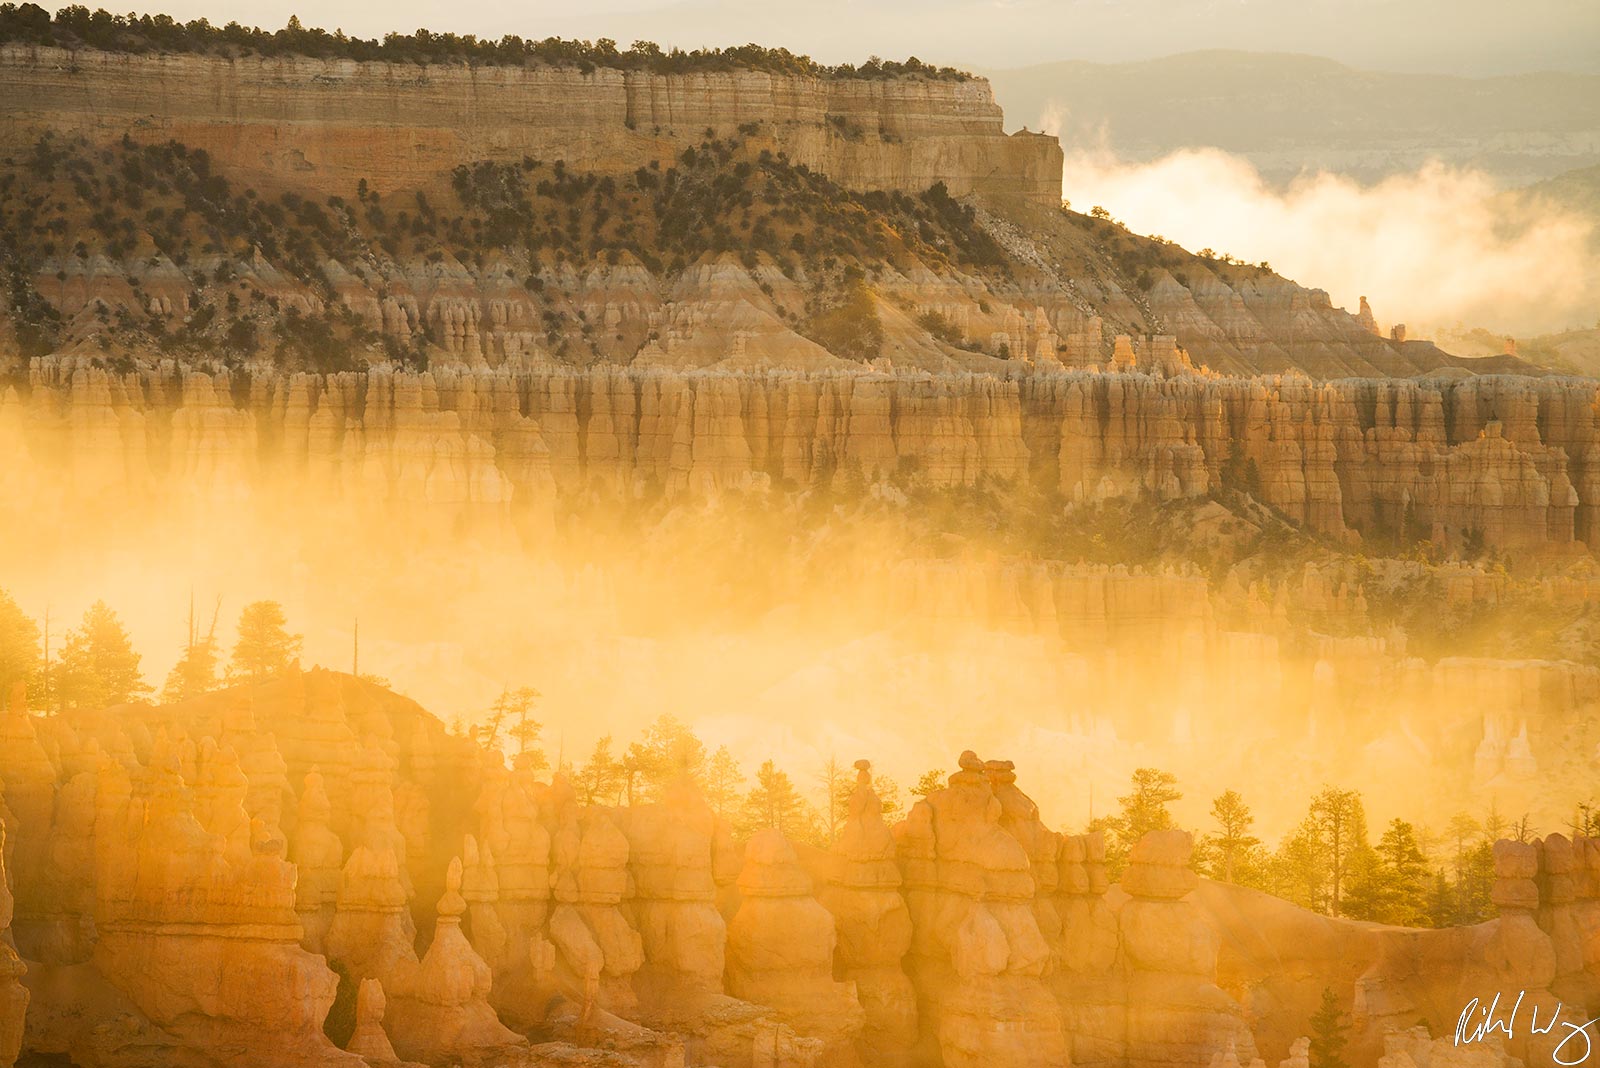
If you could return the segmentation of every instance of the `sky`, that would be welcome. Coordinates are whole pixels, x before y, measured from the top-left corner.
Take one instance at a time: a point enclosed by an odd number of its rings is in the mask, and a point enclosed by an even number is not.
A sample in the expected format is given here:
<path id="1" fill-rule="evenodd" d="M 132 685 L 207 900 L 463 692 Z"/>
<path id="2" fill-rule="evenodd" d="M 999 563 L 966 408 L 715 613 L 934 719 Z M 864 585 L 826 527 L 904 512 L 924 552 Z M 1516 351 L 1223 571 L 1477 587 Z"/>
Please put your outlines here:
<path id="1" fill-rule="evenodd" d="M 780 4 L 742 0 L 532 0 L 468 0 L 445 7 L 420 0 L 396 0 L 380 5 L 364 0 L 322 0 L 313 7 L 296 0 L 142 0 L 135 10 L 276 28 L 297 14 L 305 24 L 367 37 L 416 28 L 491 36 L 612 38 L 624 44 L 640 38 L 683 47 L 753 43 L 786 47 L 826 62 L 858 61 L 872 54 L 996 69 L 1068 59 L 1119 62 L 1211 47 L 1318 54 L 1372 69 L 1480 75 L 1543 70 L 1600 71 L 1600 0 L 1377 0 L 791 0 Z"/>

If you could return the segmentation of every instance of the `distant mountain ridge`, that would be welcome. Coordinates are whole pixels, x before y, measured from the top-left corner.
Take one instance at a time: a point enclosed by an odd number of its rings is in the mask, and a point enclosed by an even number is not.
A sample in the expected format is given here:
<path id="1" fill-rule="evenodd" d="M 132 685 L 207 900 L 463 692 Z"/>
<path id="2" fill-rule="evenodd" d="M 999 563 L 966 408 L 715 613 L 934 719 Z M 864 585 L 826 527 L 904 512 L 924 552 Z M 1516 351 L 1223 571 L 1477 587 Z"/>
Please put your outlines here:
<path id="1" fill-rule="evenodd" d="M 1508 185 L 1523 185 L 1600 163 L 1600 76 L 1554 72 L 1473 78 L 1360 70 L 1323 57 L 1284 53 L 1209 51 L 1178 54 L 1155 60 L 1108 64 L 1072 61 L 984 72 L 1011 123 L 1059 132 L 1067 151 L 1102 142 L 1122 158 L 1145 162 L 1184 147 L 1214 146 L 1249 159 L 1270 181 L 1283 182 L 1306 170 L 1330 170 L 1368 181 L 1416 168 L 1431 158 L 1479 169 Z"/>

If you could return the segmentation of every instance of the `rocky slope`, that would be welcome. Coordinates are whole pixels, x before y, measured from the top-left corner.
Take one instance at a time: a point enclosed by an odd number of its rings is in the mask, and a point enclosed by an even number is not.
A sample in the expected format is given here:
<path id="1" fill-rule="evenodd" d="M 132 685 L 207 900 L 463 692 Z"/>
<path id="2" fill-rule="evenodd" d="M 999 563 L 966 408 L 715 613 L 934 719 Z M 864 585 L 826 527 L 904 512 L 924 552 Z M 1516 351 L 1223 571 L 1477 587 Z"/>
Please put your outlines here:
<path id="1" fill-rule="evenodd" d="M 0 333 L 21 356 L 72 350 L 123 368 L 161 358 L 229 363 L 264 357 L 286 367 L 332 371 L 377 362 L 425 364 L 839 367 L 851 362 L 942 371 L 1006 369 L 1005 360 L 1044 367 L 1103 366 L 1126 356 L 1116 337 L 1174 336 L 1195 364 L 1240 373 L 1302 369 L 1317 377 L 1408 374 L 1448 365 L 1488 370 L 1521 368 L 1519 360 L 1459 361 L 1428 343 L 1378 336 L 1369 313 L 1353 316 L 1267 269 L 1196 256 L 1098 219 L 1012 197 L 957 199 L 945 184 L 856 193 L 768 146 L 759 131 L 705 141 L 624 174 L 572 169 L 560 157 L 503 163 L 444 155 L 432 161 L 444 191 L 390 185 L 388 177 L 354 178 L 325 198 L 314 175 L 297 193 L 236 184 L 215 155 L 177 143 L 96 145 L 88 136 L 47 134 L 0 161 L 0 250 L 12 296 Z M 55 119 L 81 132 L 83 115 L 59 112 Z"/>

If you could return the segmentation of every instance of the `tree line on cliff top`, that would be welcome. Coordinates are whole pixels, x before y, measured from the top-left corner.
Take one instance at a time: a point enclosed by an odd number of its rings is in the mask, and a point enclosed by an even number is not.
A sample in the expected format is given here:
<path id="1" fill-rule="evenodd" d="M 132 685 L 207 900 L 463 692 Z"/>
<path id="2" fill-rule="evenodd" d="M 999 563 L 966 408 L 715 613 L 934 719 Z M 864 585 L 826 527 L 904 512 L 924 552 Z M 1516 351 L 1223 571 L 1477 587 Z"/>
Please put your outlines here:
<path id="1" fill-rule="evenodd" d="M 1310 798 L 1304 818 L 1272 848 L 1254 833 L 1255 817 L 1241 794 L 1229 788 L 1212 800 L 1207 826 L 1196 829 L 1193 868 L 1213 880 L 1261 890 L 1323 914 L 1414 927 L 1476 924 L 1495 915 L 1490 893 L 1495 881 L 1492 842 L 1503 837 L 1528 842 L 1536 833 L 1527 816 L 1506 820 L 1493 807 L 1481 820 L 1460 812 L 1439 832 L 1397 817 L 1372 841 L 1360 792 L 1326 784 Z M 456 717 L 452 731 L 534 773 L 560 770 L 587 804 L 624 806 L 655 800 L 685 776 L 696 782 L 711 808 L 743 837 L 766 827 L 822 849 L 832 846 L 847 819 L 856 775 L 832 755 L 811 775 L 797 780 L 770 758 L 749 776 L 724 745 L 712 752 L 690 727 L 670 714 L 658 717 L 637 740 L 620 747 L 609 734 L 597 740 L 587 760 L 569 759 L 562 745 L 552 757 L 543 746 L 543 725 L 535 718 L 540 692 L 525 686 L 505 689 L 485 711 Z M 73 708 L 91 709 L 145 700 L 152 694 L 123 623 L 104 602 L 95 602 L 53 652 L 47 617 L 43 628 L 0 589 L 0 692 L 24 683 L 31 707 L 58 712 Z M 260 600 L 243 608 L 229 660 L 224 668 L 214 613 L 208 630 L 197 625 L 192 611 L 184 648 L 160 695 L 165 703 L 188 700 L 229 685 L 262 683 L 297 668 L 302 638 L 290 632 L 280 604 Z M 1085 830 L 1104 834 L 1109 875 L 1120 879 L 1133 844 L 1149 832 L 1179 827 L 1170 806 L 1183 798 L 1176 776 L 1156 768 L 1138 768 L 1114 812 L 1091 819 Z M 946 786 L 945 770 L 931 769 L 904 792 L 887 774 L 874 774 L 886 821 L 893 823 L 917 800 Z M 1600 804 L 1578 804 L 1566 832 L 1600 837 Z"/>
<path id="2" fill-rule="evenodd" d="M 389 33 L 382 40 L 358 38 L 303 25 L 295 15 L 282 30 L 270 31 L 233 22 L 217 28 L 204 18 L 182 23 L 167 15 L 118 15 L 77 5 L 61 8 L 53 16 L 38 4 L 0 4 L 0 44 L 13 42 L 133 53 L 168 52 L 234 55 L 295 56 L 363 61 L 569 67 L 587 73 L 599 68 L 678 74 L 750 70 L 809 77 L 878 79 L 911 76 L 942 80 L 966 80 L 972 75 L 954 68 L 927 64 L 913 57 L 901 62 L 872 57 L 862 64 L 827 65 L 783 49 L 749 44 L 717 49 L 664 49 L 652 42 L 637 41 L 624 51 L 611 39 L 588 41 L 553 37 L 535 40 L 509 34 L 497 40 L 418 29 L 411 34 Z"/>

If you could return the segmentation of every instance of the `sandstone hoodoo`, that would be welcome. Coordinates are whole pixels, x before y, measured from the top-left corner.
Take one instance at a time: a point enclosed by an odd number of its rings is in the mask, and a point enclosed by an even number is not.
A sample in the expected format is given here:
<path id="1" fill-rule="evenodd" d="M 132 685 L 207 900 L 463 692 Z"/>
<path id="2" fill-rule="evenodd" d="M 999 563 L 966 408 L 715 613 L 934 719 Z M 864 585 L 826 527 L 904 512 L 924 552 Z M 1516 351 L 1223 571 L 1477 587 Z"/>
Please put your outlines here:
<path id="1" fill-rule="evenodd" d="M 89 955 L 80 961 L 59 943 L 19 956 L 2 940 L 1 1053 L 65 1054 L 84 1068 L 198 1064 L 395 1064 L 822 1065 L 1188 1065 L 1282 1060 L 1314 1025 L 1316 993 L 1327 987 L 1351 1009 L 1353 1050 L 1414 1049 L 1453 1028 L 1457 997 L 1527 989 L 1545 1012 L 1590 997 L 1600 979 L 1585 942 L 1600 871 L 1593 839 L 1558 836 L 1495 847 L 1497 919 L 1433 931 L 1339 920 L 1194 874 L 1187 832 L 1153 831 L 1134 844 L 1118 886 L 1107 886 L 1100 835 L 1060 837 L 1019 788 L 1011 763 L 962 754 L 961 768 L 889 830 L 863 760 L 848 822 L 831 851 L 817 853 L 770 828 L 744 842 L 729 922 L 709 902 L 719 829 L 685 781 L 658 804 L 617 808 L 579 803 L 564 780 L 531 789 L 523 831 L 551 825 L 553 910 L 521 922 L 528 973 L 508 997 L 496 996 L 508 927 L 489 918 L 506 899 L 488 892 L 485 846 L 459 824 L 437 823 L 417 841 L 419 855 L 444 867 L 441 896 L 427 907 L 403 887 L 394 844 L 349 848 L 324 956 L 295 944 L 293 856 L 359 817 L 351 794 L 325 814 L 314 776 L 305 818 L 285 832 L 258 821 L 234 843 L 196 817 L 208 792 L 212 813 L 235 810 L 247 787 L 210 733 L 236 690 L 173 706 L 125 706 L 117 719 L 69 713 L 60 723 L 86 745 L 114 752 L 125 730 L 150 739 L 146 758 L 103 756 L 95 770 L 47 785 L 57 807 L 81 779 L 96 795 Z M 395 791 L 416 787 L 445 809 L 487 811 L 521 772 L 467 773 L 470 746 L 406 700 L 352 678 L 320 674 L 256 688 L 251 700 L 288 740 L 325 730 L 330 718 L 307 695 L 332 685 L 346 695 L 337 721 L 397 726 Z M 23 898 L 54 876 L 49 862 L 24 856 L 6 870 Z M 1273 962 L 1286 945 L 1323 945 L 1308 977 L 1281 975 Z M 613 820 L 672 844 L 633 859 Z M 636 891 L 608 876 L 632 865 Z M 440 764 L 419 782 L 425 747 Z M 1266 1001 L 1238 997 L 1246 986 L 1270 992 Z"/>

